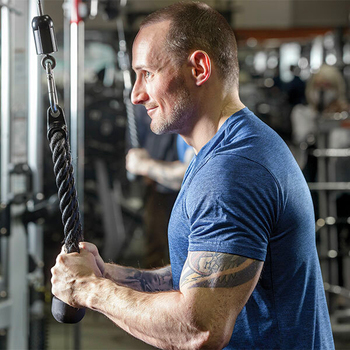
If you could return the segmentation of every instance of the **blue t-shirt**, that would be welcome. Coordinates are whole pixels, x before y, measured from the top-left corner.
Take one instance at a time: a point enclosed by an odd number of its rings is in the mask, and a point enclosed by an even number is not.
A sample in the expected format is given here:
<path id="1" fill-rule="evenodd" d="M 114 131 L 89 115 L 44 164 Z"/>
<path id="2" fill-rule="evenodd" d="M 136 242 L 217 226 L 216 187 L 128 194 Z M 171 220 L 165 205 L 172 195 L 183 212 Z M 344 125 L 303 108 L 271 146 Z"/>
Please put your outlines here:
<path id="1" fill-rule="evenodd" d="M 264 267 L 257 286 L 237 319 L 230 342 L 226 349 L 334 349 L 334 345 L 319 263 L 316 249 L 313 205 L 307 184 L 289 149 L 279 136 L 245 107 L 227 119 L 217 133 L 200 151 L 190 164 L 184 178 L 181 190 L 174 206 L 169 224 L 169 244 L 174 288 L 178 290 L 181 272 L 189 251 L 210 251 L 234 254 L 264 261 Z"/>

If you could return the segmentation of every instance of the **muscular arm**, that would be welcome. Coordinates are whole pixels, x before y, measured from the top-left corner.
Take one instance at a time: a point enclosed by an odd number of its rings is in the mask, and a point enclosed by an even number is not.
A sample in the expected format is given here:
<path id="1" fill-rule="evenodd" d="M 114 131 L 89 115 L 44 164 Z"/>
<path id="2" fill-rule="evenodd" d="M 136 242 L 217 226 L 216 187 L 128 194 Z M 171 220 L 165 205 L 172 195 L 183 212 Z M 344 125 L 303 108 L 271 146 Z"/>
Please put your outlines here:
<path id="1" fill-rule="evenodd" d="M 164 349 L 220 349 L 226 345 L 231 336 L 236 318 L 251 294 L 259 278 L 263 263 L 255 260 L 228 254 L 209 252 L 190 252 L 182 272 L 180 290 L 155 293 L 140 292 L 117 284 L 112 280 L 99 277 L 92 273 L 87 276 L 74 276 L 74 270 L 80 270 L 78 263 L 72 261 L 79 257 L 90 253 L 83 252 L 79 254 L 64 255 L 58 265 L 53 268 L 53 293 L 62 300 L 74 306 L 85 306 L 104 314 L 116 324 L 134 336 L 154 346 Z M 60 274 L 68 268 L 71 272 L 69 276 L 65 276 L 62 282 L 65 288 L 60 283 Z M 70 264 L 75 266 L 69 269 Z"/>
<path id="2" fill-rule="evenodd" d="M 167 291 L 172 290 L 172 276 L 171 269 L 170 265 L 159 269 L 151 270 L 144 270 L 138 269 L 131 267 L 124 267 L 119 265 L 113 264 L 105 264 L 105 272 L 104 277 L 124 286 L 131 288 L 138 291 L 148 292 L 152 292 Z"/>
<path id="3" fill-rule="evenodd" d="M 174 190 L 179 190 L 188 165 L 194 153 L 192 149 L 188 149 L 186 153 L 185 162 L 175 161 L 171 162 L 152 159 L 145 149 L 130 149 L 126 158 L 126 167 L 128 171 L 136 175 L 146 176 L 164 186 Z"/>
<path id="4" fill-rule="evenodd" d="M 170 265 L 162 268 L 150 270 L 143 270 L 130 267 L 126 267 L 111 263 L 105 263 L 99 254 L 97 247 L 93 244 L 88 242 L 80 242 L 79 247 L 86 250 L 94 256 L 97 265 L 103 277 L 111 280 L 119 284 L 139 291 L 148 292 L 168 291 L 172 289 L 172 274 Z"/>

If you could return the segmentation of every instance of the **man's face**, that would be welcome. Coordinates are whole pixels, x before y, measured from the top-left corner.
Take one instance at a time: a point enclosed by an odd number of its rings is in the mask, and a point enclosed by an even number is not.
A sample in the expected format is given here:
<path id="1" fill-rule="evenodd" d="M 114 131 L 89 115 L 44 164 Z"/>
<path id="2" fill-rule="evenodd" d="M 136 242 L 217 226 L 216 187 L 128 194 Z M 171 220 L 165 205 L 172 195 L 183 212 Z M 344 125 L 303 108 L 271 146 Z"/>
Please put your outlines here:
<path id="1" fill-rule="evenodd" d="M 132 103 L 144 105 L 151 120 L 151 129 L 155 134 L 172 133 L 180 133 L 189 125 L 186 125 L 194 107 L 191 101 L 190 89 L 186 82 L 186 64 L 179 68 L 172 59 L 171 54 L 167 52 L 165 42 L 166 34 L 169 27 L 169 22 L 164 21 L 159 23 L 148 26 L 142 29 L 137 36 L 133 45 L 133 60 L 132 64 L 133 68 L 136 73 L 136 79 L 132 93 Z"/>

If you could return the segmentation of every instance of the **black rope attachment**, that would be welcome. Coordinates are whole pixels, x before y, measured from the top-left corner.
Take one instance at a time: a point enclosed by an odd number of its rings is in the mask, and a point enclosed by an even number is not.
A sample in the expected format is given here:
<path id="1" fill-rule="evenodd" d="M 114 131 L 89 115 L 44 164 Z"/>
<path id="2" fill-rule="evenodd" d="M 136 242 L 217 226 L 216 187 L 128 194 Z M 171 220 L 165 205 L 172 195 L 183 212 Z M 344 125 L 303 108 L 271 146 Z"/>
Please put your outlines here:
<path id="1" fill-rule="evenodd" d="M 54 164 L 54 172 L 56 179 L 56 183 L 58 190 L 58 195 L 60 202 L 60 208 L 62 215 L 62 222 L 64 226 L 64 240 L 65 248 L 67 253 L 75 252 L 79 252 L 79 243 L 84 239 L 83 235 L 76 189 L 75 185 L 74 172 L 71 162 L 71 158 L 70 147 L 68 137 L 68 133 L 64 113 L 61 107 L 57 106 L 57 112 L 53 113 L 50 106 L 47 112 L 47 134 Z"/>

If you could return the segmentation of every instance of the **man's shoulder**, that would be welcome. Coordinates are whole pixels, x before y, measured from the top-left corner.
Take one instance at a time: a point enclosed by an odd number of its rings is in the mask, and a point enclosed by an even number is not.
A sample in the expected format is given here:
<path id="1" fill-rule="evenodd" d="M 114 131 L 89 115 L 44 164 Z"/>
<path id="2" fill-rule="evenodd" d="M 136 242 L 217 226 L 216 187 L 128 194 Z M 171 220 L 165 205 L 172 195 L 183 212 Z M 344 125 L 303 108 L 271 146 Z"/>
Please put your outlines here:
<path id="1" fill-rule="evenodd" d="M 191 175 L 187 187 L 187 191 L 191 193 L 195 192 L 196 196 L 214 191 L 219 194 L 231 193 L 237 189 L 242 189 L 248 183 L 250 188 L 256 188 L 265 191 L 275 191 L 279 186 L 275 177 L 268 168 L 259 162 L 251 158 L 231 152 L 219 152 L 212 155 L 198 167 L 195 170 Z"/>

